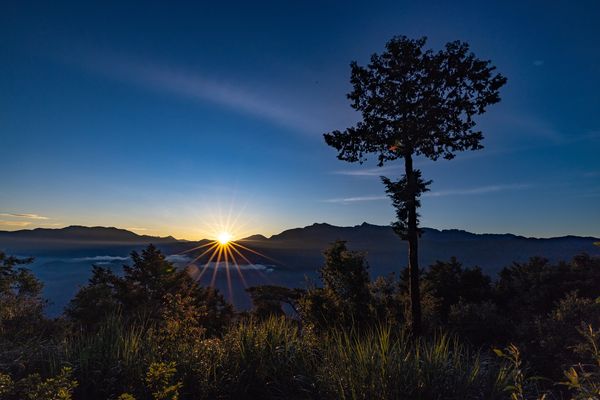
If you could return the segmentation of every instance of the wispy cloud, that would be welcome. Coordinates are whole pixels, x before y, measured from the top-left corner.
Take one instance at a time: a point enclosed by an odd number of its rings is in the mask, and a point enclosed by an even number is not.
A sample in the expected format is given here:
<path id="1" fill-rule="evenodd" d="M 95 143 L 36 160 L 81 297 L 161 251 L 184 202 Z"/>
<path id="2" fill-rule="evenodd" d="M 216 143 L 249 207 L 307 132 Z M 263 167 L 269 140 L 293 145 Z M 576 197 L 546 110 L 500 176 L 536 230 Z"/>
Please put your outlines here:
<path id="1" fill-rule="evenodd" d="M 557 129 L 552 122 L 534 115 L 515 112 L 505 114 L 496 122 L 516 133 L 521 137 L 524 133 L 527 137 L 542 139 L 554 143 L 561 143 L 569 138 Z"/>
<path id="2" fill-rule="evenodd" d="M 8 217 L 21 218 L 37 220 L 47 220 L 50 218 L 36 214 L 28 213 L 15 213 L 1 212 L 0 215 L 2 217 Z"/>
<path id="3" fill-rule="evenodd" d="M 399 165 L 392 165 L 390 166 L 378 167 L 363 169 L 353 169 L 341 170 L 333 171 L 332 173 L 337 175 L 358 176 L 379 176 L 384 175 L 389 172 L 398 171 L 403 168 Z"/>
<path id="4" fill-rule="evenodd" d="M 526 189 L 532 186 L 529 184 L 502 184 L 498 185 L 491 185 L 472 188 L 456 189 L 437 191 L 427 192 L 423 194 L 423 197 L 436 197 L 451 196 L 474 195 L 486 194 L 506 191 Z"/>
<path id="5" fill-rule="evenodd" d="M 376 196 L 372 195 L 374 196 L 359 196 L 355 197 L 337 198 L 328 199 L 324 200 L 324 202 L 331 203 L 337 203 L 346 204 L 359 202 L 378 201 L 387 199 L 387 196 L 379 195 L 381 196 Z"/>
<path id="6" fill-rule="evenodd" d="M 539 60 L 534 60 L 533 63 L 534 66 L 539 67 L 544 65 L 544 60 L 541 60 L 537 59 Z"/>
<path id="7" fill-rule="evenodd" d="M 74 64 L 91 72 L 145 88 L 195 100 L 211 103 L 227 107 L 235 112 L 247 114 L 299 131 L 314 133 L 321 132 L 323 124 L 319 124 L 314 115 L 307 115 L 298 111 L 298 107 L 291 104 L 285 104 L 287 100 L 275 95 L 267 87 L 260 90 L 248 88 L 230 79 L 219 77 L 205 73 L 195 68 L 193 72 L 182 67 L 163 64 L 150 60 L 137 59 L 130 57 L 126 57 L 111 53 L 92 53 L 81 48 L 77 53 L 77 59 L 65 56 L 62 60 L 70 64 Z"/>
<path id="8" fill-rule="evenodd" d="M 4 220 L 0 220 L 0 226 L 9 227 L 26 227 L 32 224 L 30 223 L 32 222 L 24 221 L 14 221 Z"/>
<path id="9" fill-rule="evenodd" d="M 532 186 L 529 184 L 501 184 L 497 185 L 491 185 L 471 188 L 457 189 L 439 191 L 427 192 L 423 194 L 423 197 L 434 197 L 455 196 L 476 195 L 480 195 L 506 191 L 526 189 Z M 388 197 L 384 195 L 368 195 L 364 196 L 361 196 L 338 198 L 325 199 L 324 202 L 330 203 L 347 204 L 362 202 L 379 201 L 388 199 Z"/>

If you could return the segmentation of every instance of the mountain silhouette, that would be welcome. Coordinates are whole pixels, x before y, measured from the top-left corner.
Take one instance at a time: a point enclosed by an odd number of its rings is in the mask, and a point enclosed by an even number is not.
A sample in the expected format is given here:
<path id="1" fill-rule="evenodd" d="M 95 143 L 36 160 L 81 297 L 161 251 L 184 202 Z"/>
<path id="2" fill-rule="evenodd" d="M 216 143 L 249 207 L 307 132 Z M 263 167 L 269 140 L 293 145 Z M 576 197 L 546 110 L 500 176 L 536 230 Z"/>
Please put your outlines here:
<path id="1" fill-rule="evenodd" d="M 150 243 L 155 244 L 177 264 L 183 266 L 202 254 L 205 248 L 190 250 L 208 243 L 208 239 L 197 241 L 178 240 L 172 237 L 158 237 L 143 235 L 112 227 L 94 227 L 70 226 L 62 229 L 41 229 L 13 231 L 0 231 L 0 249 L 10 255 L 37 257 L 30 268 L 45 283 L 44 294 L 50 301 L 48 315 L 58 315 L 80 287 L 89 279 L 92 265 L 96 264 L 119 270 L 121 265 L 129 262 L 129 255 L 132 250 L 140 251 Z M 268 273 L 253 273 L 247 269 L 243 272 L 248 285 L 275 284 L 293 287 L 305 287 L 307 278 L 317 280 L 317 272 L 323 261 L 322 251 L 337 239 L 346 240 L 349 249 L 366 252 L 371 277 L 398 272 L 407 265 L 407 243 L 401 241 L 389 226 L 379 226 L 366 223 L 349 227 L 341 227 L 323 223 L 316 223 L 310 226 L 286 230 L 268 238 L 259 234 L 240 239 L 238 243 L 254 251 L 242 251 L 247 260 L 255 264 L 261 264 Z M 476 234 L 457 229 L 443 230 L 425 228 L 420 241 L 420 261 L 424 268 L 438 260 L 446 260 L 455 255 L 465 266 L 479 266 L 493 278 L 502 267 L 511 265 L 513 261 L 524 261 L 533 256 L 543 256 L 553 261 L 566 260 L 582 252 L 600 256 L 600 248 L 592 244 L 600 239 L 591 237 L 566 236 L 546 239 L 531 238 L 510 234 Z M 242 284 L 233 278 L 235 305 L 245 309 L 250 306 Z M 227 291 L 227 280 L 221 271 L 217 274 L 216 285 L 223 293 Z M 196 264 L 206 264 L 210 255 L 204 255 L 197 260 Z M 248 262 L 238 259 L 242 265 Z"/>
<path id="2" fill-rule="evenodd" d="M 356 226 L 342 227 L 324 223 L 316 223 L 305 227 L 289 229 L 268 238 L 258 234 L 247 237 L 238 241 L 266 257 L 251 253 L 245 254 L 251 262 L 274 265 L 286 270 L 314 271 L 321 265 L 323 249 L 336 240 L 346 240 L 350 249 L 365 252 L 373 274 L 386 273 L 397 270 L 405 264 L 407 248 L 406 242 L 401 241 L 389 226 L 382 226 L 365 223 Z M 467 266 L 478 265 L 491 275 L 514 261 L 524 261 L 533 256 L 541 256 L 555 261 L 568 259 L 582 252 L 600 255 L 600 248 L 592 244 L 600 240 L 594 237 L 566 236 L 550 238 L 533 238 L 510 234 L 477 234 L 458 229 L 442 230 L 425 228 L 420 243 L 420 257 L 423 266 L 455 256 Z M 0 248 L 9 254 L 40 256 L 60 256 L 127 255 L 132 250 L 140 249 L 150 243 L 155 244 L 167 254 L 176 254 L 208 242 L 208 239 L 197 241 L 178 240 L 172 237 L 159 237 L 137 234 L 127 230 L 111 227 L 96 227 L 70 226 L 60 229 L 39 229 L 14 231 L 0 231 Z"/>

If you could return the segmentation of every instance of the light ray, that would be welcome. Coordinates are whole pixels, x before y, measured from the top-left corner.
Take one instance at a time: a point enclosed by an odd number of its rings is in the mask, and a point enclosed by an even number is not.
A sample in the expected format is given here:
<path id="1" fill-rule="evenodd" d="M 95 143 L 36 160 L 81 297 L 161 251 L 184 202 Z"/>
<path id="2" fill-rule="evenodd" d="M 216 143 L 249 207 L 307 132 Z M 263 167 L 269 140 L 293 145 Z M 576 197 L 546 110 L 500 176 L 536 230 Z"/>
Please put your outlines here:
<path id="1" fill-rule="evenodd" d="M 218 243 L 213 242 L 211 247 L 206 250 L 201 254 L 193 259 L 188 265 L 190 265 L 194 263 L 210 251 L 214 249 L 218 246 Z"/>
<path id="2" fill-rule="evenodd" d="M 229 292 L 229 298 L 231 303 L 233 304 L 233 291 L 231 277 L 229 268 L 229 264 L 227 251 L 229 246 L 225 245 L 224 248 L 224 255 L 226 275 Z"/>
<path id="3" fill-rule="evenodd" d="M 240 255 L 240 257 L 248 263 L 248 265 L 254 266 L 255 264 L 253 263 L 240 252 L 236 247 L 232 246 L 231 247 L 236 253 Z M 255 271 L 260 275 L 269 283 L 273 283 L 269 277 L 257 268 L 254 268 L 254 272 Z"/>
<path id="4" fill-rule="evenodd" d="M 244 277 L 240 267 L 232 252 L 230 247 L 229 246 L 226 250 L 228 251 L 236 267 L 236 269 L 242 283 L 247 290 L 248 286 L 248 285 Z"/>
<path id="5" fill-rule="evenodd" d="M 259 252 L 258 252 L 236 242 L 232 242 L 232 245 L 237 246 L 245 250 L 272 261 L 278 264 L 281 264 L 281 262 Z"/>
<path id="6" fill-rule="evenodd" d="M 195 250 L 199 250 L 208 246 L 214 245 L 216 244 L 212 241 L 203 245 L 197 246 L 187 250 L 186 250 L 176 254 L 180 255 L 185 254 L 191 252 Z"/>
<path id="7" fill-rule="evenodd" d="M 215 264 L 211 281 L 210 286 L 214 288 L 215 286 L 216 278 L 218 270 L 220 266 L 220 262 L 223 250 L 223 246 L 220 246 L 218 250 L 217 260 Z"/>
<path id="8" fill-rule="evenodd" d="M 198 283 L 199 282 L 203 275 L 207 270 L 210 264 L 216 255 L 217 254 L 217 250 L 215 249 L 207 262 L 204 266 L 202 270 L 197 279 Z"/>

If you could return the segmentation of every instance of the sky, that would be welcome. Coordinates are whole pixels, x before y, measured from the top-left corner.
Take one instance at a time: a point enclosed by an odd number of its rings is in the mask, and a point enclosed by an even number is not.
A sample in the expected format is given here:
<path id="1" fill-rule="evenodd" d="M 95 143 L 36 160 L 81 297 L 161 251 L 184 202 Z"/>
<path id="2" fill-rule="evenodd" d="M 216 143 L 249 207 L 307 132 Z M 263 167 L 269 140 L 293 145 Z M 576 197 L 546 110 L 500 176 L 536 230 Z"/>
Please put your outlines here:
<path id="1" fill-rule="evenodd" d="M 363 64 L 393 36 L 428 37 L 428 46 L 437 50 L 450 40 L 466 40 L 477 57 L 489 59 L 509 81 L 501 91 L 502 101 L 477 120 L 485 136 L 483 151 L 460 153 L 453 161 L 416 160 L 426 179 L 432 179 L 431 192 L 422 200 L 421 225 L 434 228 L 545 237 L 571 234 L 600 236 L 600 23 L 599 1 L 405 2 L 401 1 L 201 2 L 130 1 L 66 2 L 2 1 L 0 11 L 0 231 L 71 225 L 116 226 L 144 234 L 196 239 L 213 235 L 225 225 L 237 236 L 258 233 L 270 235 L 286 229 L 321 222 L 347 226 L 363 223 L 389 224 L 395 215 L 378 176 L 397 178 L 403 173 L 401 161 L 378 168 L 374 162 L 358 165 L 337 160 L 336 151 L 324 144 L 323 133 L 353 125 L 359 117 L 348 104 L 350 61 Z"/>

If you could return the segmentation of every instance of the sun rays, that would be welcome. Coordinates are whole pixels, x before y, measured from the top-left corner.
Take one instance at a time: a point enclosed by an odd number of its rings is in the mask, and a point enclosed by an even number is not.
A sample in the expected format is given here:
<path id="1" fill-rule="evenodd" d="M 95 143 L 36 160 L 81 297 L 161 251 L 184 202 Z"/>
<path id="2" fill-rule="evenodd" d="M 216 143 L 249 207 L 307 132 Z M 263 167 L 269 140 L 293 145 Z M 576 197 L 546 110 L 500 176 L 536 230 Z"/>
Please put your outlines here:
<path id="1" fill-rule="evenodd" d="M 179 254 L 186 254 L 190 260 L 187 264 L 188 273 L 198 282 L 215 287 L 221 282 L 226 282 L 229 301 L 233 303 L 234 293 L 234 286 L 242 285 L 245 290 L 249 287 L 248 280 L 250 272 L 254 277 L 271 284 L 271 280 L 263 270 L 271 270 L 264 264 L 278 264 L 277 261 L 255 249 L 251 248 L 250 241 L 245 241 L 244 237 L 255 232 L 249 232 L 245 227 L 249 224 L 240 222 L 241 212 L 234 215 L 232 202 L 227 213 L 223 213 L 221 209 L 215 210 L 208 214 L 209 218 L 203 218 L 203 236 L 211 238 L 200 241 L 198 245 L 183 251 Z"/>
<path id="2" fill-rule="evenodd" d="M 229 301 L 233 302 L 234 289 L 233 280 L 237 278 L 246 290 L 249 286 L 246 278 L 244 275 L 244 270 L 254 272 L 263 280 L 267 283 L 271 283 L 271 279 L 261 270 L 266 268 L 261 264 L 251 261 L 249 257 L 255 258 L 256 255 L 262 260 L 267 260 L 276 261 L 256 250 L 252 249 L 233 240 L 231 235 L 227 233 L 223 233 L 218 235 L 217 239 L 208 242 L 185 251 L 184 253 L 197 252 L 198 254 L 188 263 L 187 267 L 190 274 L 196 281 L 200 282 L 204 279 L 212 287 L 216 287 L 219 274 L 224 273 L 227 285 Z"/>

